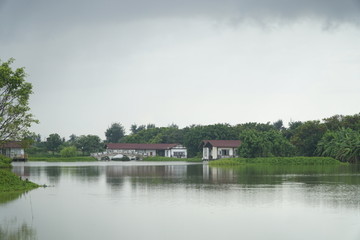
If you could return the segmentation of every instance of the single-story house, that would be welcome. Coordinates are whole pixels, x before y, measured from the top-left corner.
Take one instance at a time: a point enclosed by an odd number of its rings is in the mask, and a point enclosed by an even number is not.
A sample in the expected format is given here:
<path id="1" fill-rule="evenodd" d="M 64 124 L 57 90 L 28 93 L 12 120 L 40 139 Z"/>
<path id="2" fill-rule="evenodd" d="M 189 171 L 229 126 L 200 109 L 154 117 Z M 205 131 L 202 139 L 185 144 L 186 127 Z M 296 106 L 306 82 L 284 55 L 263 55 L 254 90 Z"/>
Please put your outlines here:
<path id="1" fill-rule="evenodd" d="M 203 160 L 211 160 L 223 158 L 237 157 L 238 155 L 238 148 L 241 144 L 241 140 L 204 140 L 202 141 L 203 153 Z"/>
<path id="2" fill-rule="evenodd" d="M 129 154 L 129 155 L 133 154 L 145 156 L 161 156 L 170 157 L 187 158 L 187 148 L 179 144 L 150 144 L 128 143 L 108 143 L 106 146 L 106 150 L 108 153 Z"/>
<path id="3" fill-rule="evenodd" d="M 24 150 L 24 148 L 21 142 L 19 141 L 7 141 L 7 142 L 0 144 L 0 154 L 1 154 L 14 160 L 26 160 L 26 156 Z"/>

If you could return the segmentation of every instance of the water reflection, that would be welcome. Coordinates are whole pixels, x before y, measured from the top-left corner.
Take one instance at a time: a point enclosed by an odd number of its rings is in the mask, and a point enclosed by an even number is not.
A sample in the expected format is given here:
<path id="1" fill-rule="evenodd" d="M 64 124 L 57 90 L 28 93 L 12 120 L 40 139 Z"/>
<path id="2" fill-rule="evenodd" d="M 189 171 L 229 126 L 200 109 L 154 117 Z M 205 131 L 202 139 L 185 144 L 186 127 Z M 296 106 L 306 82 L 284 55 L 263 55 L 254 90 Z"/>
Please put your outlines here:
<path id="1" fill-rule="evenodd" d="M 13 219 L 9 221 L 5 220 L 0 224 L 0 239 L 3 240 L 36 240 L 37 238 L 36 231 L 30 226 L 26 223 L 24 222 L 20 224 L 18 222 L 16 219 Z"/>
<path id="2" fill-rule="evenodd" d="M 88 164 L 64 164 L 28 163 L 15 165 L 14 172 L 28 177 L 30 181 L 49 184 L 54 183 L 54 187 L 37 189 L 29 192 L 29 197 L 13 196 L 15 200 L 6 204 L 0 204 L 0 213 L 1 234 L 13 235 L 19 231 L 25 221 L 24 232 L 42 239 L 62 240 L 67 239 L 159 239 L 170 239 L 179 240 L 190 238 L 209 240 L 221 238 L 238 239 L 240 230 L 242 238 L 266 240 L 309 239 L 358 239 L 360 226 L 357 222 L 360 208 L 360 178 L 358 166 L 324 167 L 292 167 L 246 166 L 235 168 L 215 168 L 206 164 L 168 163 L 142 163 L 137 162 L 125 163 L 100 162 Z M 1 220 L 15 218 L 22 220 L 13 228 L 4 228 Z"/>
<path id="3" fill-rule="evenodd" d="M 19 191 L 17 192 L 12 192 L 0 193 L 0 205 L 3 204 L 10 202 L 17 199 L 21 198 L 22 195 L 26 193 L 25 192 Z"/>

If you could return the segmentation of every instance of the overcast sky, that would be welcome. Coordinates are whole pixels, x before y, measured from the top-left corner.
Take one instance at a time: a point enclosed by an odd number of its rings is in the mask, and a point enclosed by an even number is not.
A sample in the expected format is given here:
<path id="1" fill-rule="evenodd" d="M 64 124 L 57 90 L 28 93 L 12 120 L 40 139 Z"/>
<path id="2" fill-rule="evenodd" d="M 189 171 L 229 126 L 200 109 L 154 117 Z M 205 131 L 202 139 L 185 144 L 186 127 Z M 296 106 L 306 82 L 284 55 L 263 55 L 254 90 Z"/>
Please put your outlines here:
<path id="1" fill-rule="evenodd" d="M 104 131 L 114 122 L 121 122 L 129 134 L 130 125 L 153 123 L 157 126 L 166 126 L 173 123 L 183 127 L 195 124 L 262 122 L 273 122 L 281 118 L 285 123 L 293 121 L 319 120 L 336 114 L 351 115 L 360 112 L 360 0 L 151 0 L 76 0 L 0 0 L 0 58 L 4 61 L 12 57 L 16 59 L 14 67 L 25 67 L 28 74 L 27 80 L 33 84 L 34 93 L 31 97 L 31 111 L 41 122 L 31 129 L 46 138 L 50 133 L 57 133 L 68 139 L 69 135 L 95 134 L 104 139 Z"/>

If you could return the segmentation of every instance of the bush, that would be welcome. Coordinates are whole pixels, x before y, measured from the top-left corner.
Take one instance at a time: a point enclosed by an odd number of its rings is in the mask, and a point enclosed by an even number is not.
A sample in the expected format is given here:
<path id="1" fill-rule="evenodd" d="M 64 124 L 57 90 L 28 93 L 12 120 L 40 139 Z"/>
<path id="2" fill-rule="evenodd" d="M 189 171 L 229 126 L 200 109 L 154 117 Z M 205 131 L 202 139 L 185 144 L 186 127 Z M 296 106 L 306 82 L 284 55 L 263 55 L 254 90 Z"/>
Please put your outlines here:
<path id="1" fill-rule="evenodd" d="M 12 159 L 9 158 L 3 155 L 0 155 L 0 168 L 7 168 L 11 167 L 11 165 Z"/>
<path id="2" fill-rule="evenodd" d="M 63 148 L 60 152 L 60 155 L 63 157 L 75 157 L 77 155 L 77 151 L 76 147 L 72 146 L 68 147 Z"/>

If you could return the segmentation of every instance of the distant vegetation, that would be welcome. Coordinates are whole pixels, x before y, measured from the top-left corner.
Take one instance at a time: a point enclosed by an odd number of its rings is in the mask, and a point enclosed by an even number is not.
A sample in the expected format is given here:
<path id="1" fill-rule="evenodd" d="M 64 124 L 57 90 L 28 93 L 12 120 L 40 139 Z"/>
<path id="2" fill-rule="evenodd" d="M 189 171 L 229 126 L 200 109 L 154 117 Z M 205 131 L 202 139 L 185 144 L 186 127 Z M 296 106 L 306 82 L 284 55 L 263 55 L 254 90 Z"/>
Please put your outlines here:
<path id="1" fill-rule="evenodd" d="M 103 151 L 106 143 L 112 141 L 128 143 L 178 143 L 187 147 L 189 158 L 202 158 L 201 140 L 241 140 L 242 144 L 238 150 L 240 157 L 247 158 L 272 157 L 292 157 L 296 156 L 317 157 L 321 156 L 334 158 L 344 162 L 358 163 L 360 159 L 360 114 L 345 116 L 337 115 L 321 120 L 302 122 L 298 121 L 290 122 L 288 127 L 284 126 L 282 119 L 272 123 L 259 123 L 253 122 L 235 125 L 225 124 L 201 125 L 192 125 L 181 129 L 175 123 L 165 127 L 157 127 L 153 124 L 143 125 L 133 124 L 130 129 L 131 133 L 126 136 L 123 126 L 119 123 L 114 123 L 105 131 L 107 140 L 102 142 L 98 136 L 92 135 L 85 135 L 79 136 L 71 135 L 67 141 L 57 134 L 51 134 L 45 141 L 41 141 L 41 136 L 35 134 L 28 136 L 27 140 L 33 144 L 27 151 L 31 158 L 52 154 L 61 157 L 89 156 L 91 152 Z"/>
<path id="2" fill-rule="evenodd" d="M 345 164 L 335 159 L 328 157 L 267 157 L 265 158 L 233 158 L 211 161 L 209 164 L 212 166 L 232 166 L 260 164 L 261 165 L 282 165 L 280 166 L 287 165 L 336 165 Z"/>

